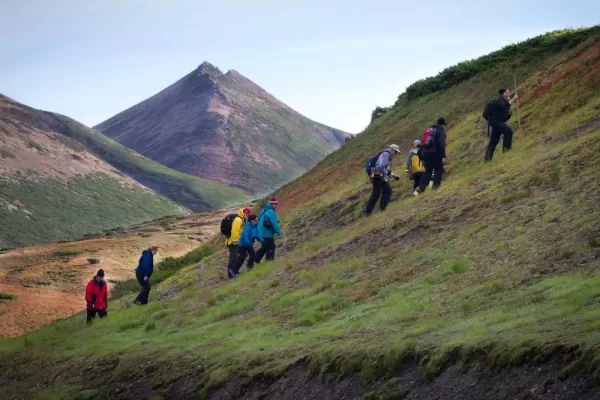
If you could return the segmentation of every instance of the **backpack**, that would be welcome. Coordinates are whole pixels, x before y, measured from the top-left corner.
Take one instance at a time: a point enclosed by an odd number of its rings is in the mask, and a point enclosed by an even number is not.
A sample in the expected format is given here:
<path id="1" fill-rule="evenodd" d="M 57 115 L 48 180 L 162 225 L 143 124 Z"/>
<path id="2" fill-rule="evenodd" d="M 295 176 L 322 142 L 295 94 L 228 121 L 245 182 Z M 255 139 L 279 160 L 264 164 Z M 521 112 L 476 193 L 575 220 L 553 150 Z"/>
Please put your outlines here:
<path id="1" fill-rule="evenodd" d="M 491 100 L 486 104 L 482 115 L 484 119 L 488 121 L 491 119 L 494 105 L 494 100 Z"/>
<path id="2" fill-rule="evenodd" d="M 422 161 L 418 155 L 419 154 L 414 154 L 411 156 L 411 160 L 410 173 L 412 174 L 425 172 L 425 168 Z"/>
<path id="3" fill-rule="evenodd" d="M 232 226 L 233 220 L 239 215 L 235 214 L 228 214 L 227 216 L 222 219 L 220 227 L 221 232 L 224 236 L 228 238 L 231 236 L 232 232 Z"/>
<path id="4" fill-rule="evenodd" d="M 423 139 L 422 144 L 418 148 L 417 155 L 421 163 L 422 163 L 425 158 L 430 154 L 434 153 L 438 150 L 435 145 L 433 136 L 437 133 L 436 128 L 432 126 L 426 130 Z M 428 145 L 427 141 L 431 136 L 432 140 Z"/>
<path id="5" fill-rule="evenodd" d="M 376 165 L 378 159 L 381 154 L 381 152 L 380 152 L 370 158 L 367 163 L 365 169 L 367 173 L 367 174 L 371 175 L 371 171 Z"/>

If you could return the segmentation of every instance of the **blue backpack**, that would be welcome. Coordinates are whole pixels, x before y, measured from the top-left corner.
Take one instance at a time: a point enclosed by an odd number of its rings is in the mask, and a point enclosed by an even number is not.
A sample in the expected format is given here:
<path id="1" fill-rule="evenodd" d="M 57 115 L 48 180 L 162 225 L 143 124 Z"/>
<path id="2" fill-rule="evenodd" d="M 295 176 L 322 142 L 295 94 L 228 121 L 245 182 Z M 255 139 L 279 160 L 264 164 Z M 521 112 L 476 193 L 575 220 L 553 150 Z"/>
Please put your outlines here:
<path id="1" fill-rule="evenodd" d="M 365 167 L 365 169 L 367 173 L 369 176 L 370 178 L 371 173 L 371 169 L 376 166 L 377 161 L 380 155 L 381 155 L 381 151 L 380 153 L 378 153 L 369 159 Z"/>

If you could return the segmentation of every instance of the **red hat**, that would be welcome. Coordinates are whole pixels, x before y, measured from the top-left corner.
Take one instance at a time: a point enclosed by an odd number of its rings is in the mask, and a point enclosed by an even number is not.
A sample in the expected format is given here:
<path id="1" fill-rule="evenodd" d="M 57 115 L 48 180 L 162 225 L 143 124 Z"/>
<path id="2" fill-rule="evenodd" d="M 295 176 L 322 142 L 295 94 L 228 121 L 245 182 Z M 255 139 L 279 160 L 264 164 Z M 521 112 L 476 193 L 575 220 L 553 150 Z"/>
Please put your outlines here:
<path id="1" fill-rule="evenodd" d="M 243 207 L 243 212 L 247 215 L 253 214 L 252 213 L 252 209 L 249 207 L 245 207 L 244 209 Z"/>
<path id="2" fill-rule="evenodd" d="M 278 200 L 274 197 L 270 199 L 269 203 L 273 205 L 278 205 Z"/>

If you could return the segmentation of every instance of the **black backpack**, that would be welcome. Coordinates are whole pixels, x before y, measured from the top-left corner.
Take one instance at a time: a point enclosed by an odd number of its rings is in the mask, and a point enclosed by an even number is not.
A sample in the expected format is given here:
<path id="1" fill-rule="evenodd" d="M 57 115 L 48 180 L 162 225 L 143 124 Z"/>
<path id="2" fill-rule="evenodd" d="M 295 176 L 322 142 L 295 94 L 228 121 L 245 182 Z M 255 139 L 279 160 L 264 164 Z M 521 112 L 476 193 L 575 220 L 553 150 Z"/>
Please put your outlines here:
<path id="1" fill-rule="evenodd" d="M 224 236 L 228 238 L 231 236 L 232 232 L 232 226 L 233 220 L 239 215 L 235 214 L 228 214 L 227 216 L 222 219 L 220 227 L 221 232 Z"/>
<path id="2" fill-rule="evenodd" d="M 488 121 L 491 119 L 495 100 L 491 100 L 486 104 L 482 115 L 485 120 Z"/>

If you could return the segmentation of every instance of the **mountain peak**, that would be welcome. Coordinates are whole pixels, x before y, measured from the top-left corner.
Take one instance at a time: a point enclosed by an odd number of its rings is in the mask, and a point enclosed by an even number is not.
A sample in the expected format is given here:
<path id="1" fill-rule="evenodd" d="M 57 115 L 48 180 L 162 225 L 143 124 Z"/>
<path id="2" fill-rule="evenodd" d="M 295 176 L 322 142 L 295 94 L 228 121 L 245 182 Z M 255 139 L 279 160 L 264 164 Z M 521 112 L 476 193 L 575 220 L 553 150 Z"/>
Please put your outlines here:
<path id="1" fill-rule="evenodd" d="M 218 68 L 210 63 L 206 61 L 205 60 L 196 70 L 197 74 L 200 75 L 208 75 L 212 77 L 217 77 L 223 75 L 222 71 Z"/>

